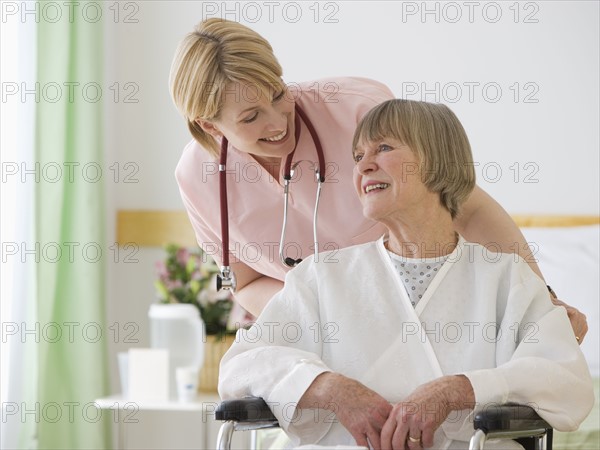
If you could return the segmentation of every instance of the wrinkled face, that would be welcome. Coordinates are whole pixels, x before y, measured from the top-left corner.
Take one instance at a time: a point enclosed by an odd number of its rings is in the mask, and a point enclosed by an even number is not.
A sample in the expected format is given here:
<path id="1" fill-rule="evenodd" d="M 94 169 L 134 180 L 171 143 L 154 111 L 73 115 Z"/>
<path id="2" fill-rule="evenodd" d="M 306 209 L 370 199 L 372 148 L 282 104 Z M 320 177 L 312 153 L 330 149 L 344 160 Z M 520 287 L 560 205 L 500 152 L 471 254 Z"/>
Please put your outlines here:
<path id="1" fill-rule="evenodd" d="M 219 118 L 211 121 L 198 121 L 203 129 L 214 137 L 220 137 L 224 135 L 234 147 L 241 151 L 265 158 L 286 156 L 293 150 L 295 142 L 294 131 L 294 102 L 292 96 L 286 95 L 287 89 L 272 93 L 273 97 L 269 98 L 254 86 L 248 84 L 230 83 L 224 93 L 224 100 L 221 113 Z"/>
<path id="2" fill-rule="evenodd" d="M 419 160 L 417 156 L 410 147 L 394 139 L 382 139 L 375 142 L 364 142 L 359 144 L 353 153 L 355 164 L 353 175 L 355 188 L 363 207 L 363 213 L 367 218 L 381 222 L 387 225 L 399 218 L 407 219 L 432 203 L 439 204 L 439 195 L 429 191 L 427 187 L 422 183 Z"/>

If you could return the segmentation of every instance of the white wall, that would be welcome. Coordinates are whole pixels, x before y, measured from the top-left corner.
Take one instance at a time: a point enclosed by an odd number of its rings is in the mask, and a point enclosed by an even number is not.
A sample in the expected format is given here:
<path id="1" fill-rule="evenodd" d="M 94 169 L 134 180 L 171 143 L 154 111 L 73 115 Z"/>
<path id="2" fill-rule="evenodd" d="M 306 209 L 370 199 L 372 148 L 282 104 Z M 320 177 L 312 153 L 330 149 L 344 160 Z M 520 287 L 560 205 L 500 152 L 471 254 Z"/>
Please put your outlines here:
<path id="1" fill-rule="evenodd" d="M 167 84 L 170 62 L 177 43 L 200 19 L 217 15 L 246 23 L 269 39 L 284 68 L 285 81 L 294 82 L 336 75 L 355 75 L 375 78 L 388 84 L 398 97 L 445 102 L 455 110 L 469 134 L 477 161 L 479 181 L 510 213 L 599 213 L 598 167 L 599 163 L 599 50 L 598 3 L 586 1 L 506 2 L 285 2 L 162 2 L 136 2 L 138 9 L 121 10 L 120 24 L 108 23 L 112 41 L 105 50 L 111 82 L 134 83 L 140 88 L 135 95 L 138 104 L 115 103 L 110 116 L 114 130 L 112 151 L 115 160 L 139 164 L 138 184 L 119 183 L 115 188 L 116 208 L 181 208 L 172 173 L 182 148 L 189 136 L 169 98 Z M 122 23 L 127 13 L 139 23 Z M 318 23 L 314 23 L 316 9 L 319 13 Z M 300 13 L 297 23 L 290 22 Z"/>
<path id="2" fill-rule="evenodd" d="M 105 27 L 106 87 L 119 83 L 119 98 L 107 103 L 106 165 L 116 163 L 121 173 L 107 186 L 110 211 L 108 225 L 114 239 L 114 212 L 119 209 L 183 209 L 173 175 L 181 150 L 190 137 L 169 96 L 167 83 L 170 64 L 177 42 L 201 19 L 216 16 L 244 22 L 269 39 L 284 69 L 285 81 L 294 82 L 339 75 L 367 76 L 385 82 L 397 96 L 446 103 L 456 112 L 469 134 L 478 168 L 479 183 L 511 213 L 568 214 L 599 214 L 599 10 L 598 2 L 583 1 L 501 2 L 237 2 L 145 1 L 119 3 L 119 18 L 113 3 L 107 4 Z M 125 342 L 122 335 L 111 346 L 113 386 L 117 389 L 114 351 L 148 344 L 146 315 L 149 304 L 154 301 L 153 262 L 163 257 L 159 249 L 141 249 L 129 264 L 123 252 L 109 270 L 108 322 L 122 329 L 130 321 L 139 326 L 137 345 Z M 154 426 L 148 421 L 143 433 L 148 440 Z"/>

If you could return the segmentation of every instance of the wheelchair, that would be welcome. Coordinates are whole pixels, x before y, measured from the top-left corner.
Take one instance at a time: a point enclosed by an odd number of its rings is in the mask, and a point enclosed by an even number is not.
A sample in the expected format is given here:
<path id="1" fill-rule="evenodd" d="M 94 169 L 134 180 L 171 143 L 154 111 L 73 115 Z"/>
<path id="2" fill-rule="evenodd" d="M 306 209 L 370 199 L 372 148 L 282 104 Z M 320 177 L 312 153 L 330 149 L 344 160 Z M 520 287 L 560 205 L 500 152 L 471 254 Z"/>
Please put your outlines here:
<path id="1" fill-rule="evenodd" d="M 507 404 L 488 408 L 476 414 L 474 421 L 474 431 L 469 444 L 469 450 L 482 450 L 487 439 L 514 439 L 527 450 L 552 450 L 552 427 L 544 420 L 540 418 L 532 407 L 515 404 Z M 249 397 L 247 398 L 224 401 L 218 407 L 215 414 L 215 419 L 224 422 L 220 428 L 217 440 L 217 450 L 230 450 L 233 431 L 243 431 L 258 430 L 279 427 L 278 422 L 266 403 L 262 398 Z"/>

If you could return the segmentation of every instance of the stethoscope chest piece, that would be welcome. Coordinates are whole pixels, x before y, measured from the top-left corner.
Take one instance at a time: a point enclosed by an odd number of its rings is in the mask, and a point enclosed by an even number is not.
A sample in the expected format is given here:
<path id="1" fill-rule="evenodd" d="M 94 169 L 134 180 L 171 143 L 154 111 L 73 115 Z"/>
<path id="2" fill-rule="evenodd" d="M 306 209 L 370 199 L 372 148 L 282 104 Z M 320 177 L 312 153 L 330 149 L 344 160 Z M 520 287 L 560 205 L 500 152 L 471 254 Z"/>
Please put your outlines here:
<path id="1" fill-rule="evenodd" d="M 221 271 L 217 276 L 216 282 L 217 284 L 217 291 L 224 290 L 230 290 L 231 292 L 235 292 L 237 284 L 236 281 L 235 273 L 231 270 L 229 266 L 222 266 Z"/>

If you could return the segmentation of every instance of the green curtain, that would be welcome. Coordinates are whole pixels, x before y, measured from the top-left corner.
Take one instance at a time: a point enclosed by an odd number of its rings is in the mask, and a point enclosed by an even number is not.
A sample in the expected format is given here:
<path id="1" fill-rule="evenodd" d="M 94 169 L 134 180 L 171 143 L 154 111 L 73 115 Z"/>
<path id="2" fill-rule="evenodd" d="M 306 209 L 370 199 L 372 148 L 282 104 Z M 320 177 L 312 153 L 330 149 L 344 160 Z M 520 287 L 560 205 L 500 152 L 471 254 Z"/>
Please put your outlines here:
<path id="1" fill-rule="evenodd" d="M 108 256 L 105 240 L 105 224 L 104 179 L 107 171 L 102 160 L 102 99 L 108 89 L 102 83 L 102 29 L 104 19 L 98 20 L 88 10 L 86 14 L 74 14 L 72 20 L 66 15 L 57 21 L 43 13 L 38 26 L 36 115 L 36 181 L 36 239 L 39 253 L 37 305 L 39 330 L 38 363 L 38 447 L 42 449 L 71 449 L 106 448 L 110 446 L 109 412 L 96 409 L 93 404 L 94 399 L 108 394 L 107 348 L 107 329 L 105 325 L 105 262 Z M 51 2 L 38 2 L 41 11 Z"/>

